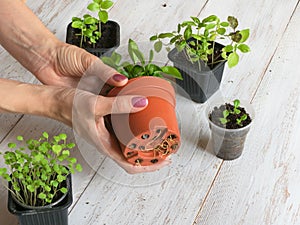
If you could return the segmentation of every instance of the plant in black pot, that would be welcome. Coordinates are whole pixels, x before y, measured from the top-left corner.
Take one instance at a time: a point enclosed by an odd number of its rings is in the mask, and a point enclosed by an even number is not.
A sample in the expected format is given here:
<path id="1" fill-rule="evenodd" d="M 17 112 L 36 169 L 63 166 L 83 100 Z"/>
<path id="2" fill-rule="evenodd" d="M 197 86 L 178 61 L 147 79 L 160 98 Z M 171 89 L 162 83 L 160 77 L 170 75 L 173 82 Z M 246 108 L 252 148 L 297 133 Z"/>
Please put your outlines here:
<path id="1" fill-rule="evenodd" d="M 67 135 L 62 133 L 50 139 L 48 133 L 44 132 L 38 140 L 32 139 L 25 141 L 22 136 L 17 136 L 18 143 L 9 143 L 8 146 L 11 149 L 2 154 L 7 167 L 0 168 L 0 174 L 8 183 L 8 185 L 4 184 L 8 191 L 8 208 L 11 213 L 18 216 L 20 225 L 64 225 L 68 224 L 68 207 L 73 203 L 72 192 L 71 174 L 82 169 L 81 165 L 77 163 L 76 158 L 70 156 L 70 150 L 75 147 L 75 143 L 67 143 Z"/>
<path id="2" fill-rule="evenodd" d="M 171 83 L 164 79 L 164 75 L 168 75 L 174 78 L 182 79 L 179 71 L 172 66 L 160 66 L 153 62 L 154 51 L 150 49 L 149 60 L 146 60 L 144 55 L 134 40 L 129 40 L 128 45 L 128 51 L 122 54 L 114 52 L 110 57 L 101 57 L 103 62 L 111 66 L 121 73 L 127 76 L 129 80 L 125 86 L 120 88 L 113 88 L 108 94 L 108 96 L 127 95 L 138 95 L 147 97 L 148 101 L 148 106 L 143 110 L 137 113 L 121 114 L 112 114 L 106 121 L 111 130 L 116 136 L 119 142 L 124 157 L 133 165 L 146 166 L 161 162 L 173 153 L 177 151 L 180 145 L 180 134 L 175 109 L 176 103 L 175 92 Z"/>
<path id="3" fill-rule="evenodd" d="M 95 17 L 89 14 L 85 14 L 83 18 L 75 17 L 72 18 L 72 22 L 68 24 L 66 42 L 77 46 L 83 48 L 89 52 L 99 57 L 107 52 L 111 52 L 120 45 L 120 27 L 118 23 L 114 21 L 108 19 L 108 10 L 113 6 L 113 2 L 109 0 L 92 0 L 94 1 L 87 6 L 88 10 L 97 14 L 97 16 Z"/>
<path id="4" fill-rule="evenodd" d="M 235 99 L 232 103 L 227 101 L 225 102 L 221 99 L 217 99 L 208 105 L 206 111 L 206 115 L 209 122 L 209 126 L 211 130 L 211 136 L 212 146 L 217 156 L 225 160 L 232 160 L 237 158 L 241 156 L 244 146 L 245 141 L 251 125 L 254 118 L 254 111 L 253 106 L 245 102 L 241 103 L 239 99 Z"/>
<path id="5" fill-rule="evenodd" d="M 239 53 L 246 53 L 251 50 L 245 43 L 249 36 L 249 29 L 238 30 L 238 20 L 232 16 L 228 16 L 227 21 L 221 21 L 216 15 L 211 15 L 201 20 L 196 17 L 191 17 L 191 19 L 178 24 L 177 30 L 169 33 L 161 33 L 153 36 L 149 39 L 154 42 L 155 51 L 160 51 L 165 44 L 169 48 L 174 45 L 175 47 L 169 52 L 168 57 L 181 72 L 183 79 L 176 82 L 185 90 L 192 100 L 198 103 L 203 103 L 218 90 L 221 82 L 225 63 L 228 63 L 229 68 L 236 66 L 239 61 Z M 168 43 L 163 43 L 163 39 L 168 39 Z M 221 44 L 226 42 L 226 44 Z"/>

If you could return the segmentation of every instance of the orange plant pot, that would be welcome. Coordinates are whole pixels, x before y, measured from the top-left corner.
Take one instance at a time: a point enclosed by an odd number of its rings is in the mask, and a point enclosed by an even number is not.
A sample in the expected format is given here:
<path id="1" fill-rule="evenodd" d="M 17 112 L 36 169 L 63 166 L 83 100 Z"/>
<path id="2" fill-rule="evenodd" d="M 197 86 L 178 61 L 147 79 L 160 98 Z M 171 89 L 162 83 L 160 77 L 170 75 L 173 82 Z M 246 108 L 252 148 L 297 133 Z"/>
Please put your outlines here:
<path id="1" fill-rule="evenodd" d="M 137 113 L 121 114 L 112 114 L 110 118 L 110 124 L 119 142 L 123 154 L 127 161 L 134 165 L 148 166 L 163 161 L 171 154 L 176 152 L 180 145 L 180 134 L 177 121 L 175 109 L 176 104 L 174 87 L 167 81 L 157 77 L 146 76 L 129 80 L 126 86 L 119 88 L 114 88 L 109 92 L 108 96 L 127 95 L 138 95 L 147 97 L 148 101 L 148 106 L 143 110 Z"/>

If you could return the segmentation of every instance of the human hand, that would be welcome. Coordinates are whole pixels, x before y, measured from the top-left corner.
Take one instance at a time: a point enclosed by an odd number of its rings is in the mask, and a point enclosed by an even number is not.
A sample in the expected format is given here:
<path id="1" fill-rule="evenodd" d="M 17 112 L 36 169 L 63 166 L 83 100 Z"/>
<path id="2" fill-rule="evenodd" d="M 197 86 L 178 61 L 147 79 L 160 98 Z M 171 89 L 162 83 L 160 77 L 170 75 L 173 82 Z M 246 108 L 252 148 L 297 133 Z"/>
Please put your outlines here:
<path id="1" fill-rule="evenodd" d="M 147 99 L 140 96 L 126 96 L 110 97 L 96 96 L 88 92 L 77 89 L 74 99 L 72 124 L 75 132 L 89 143 L 97 147 L 98 150 L 112 159 L 128 173 L 132 174 L 136 173 L 149 172 L 155 171 L 169 164 L 170 160 L 166 160 L 159 164 L 148 166 L 136 166 L 129 163 L 127 161 L 121 152 L 118 142 L 113 134 L 108 132 L 105 125 L 104 116 L 116 113 L 134 113 L 144 109 L 147 105 Z"/>
<path id="2" fill-rule="evenodd" d="M 103 67 L 100 63 L 94 62 L 86 71 L 78 84 L 78 89 L 61 87 L 64 92 L 58 95 L 62 97 L 60 108 L 65 118 L 67 118 L 64 122 L 72 127 L 77 134 L 107 156 L 111 158 L 128 173 L 138 173 L 155 171 L 169 164 L 171 162 L 167 160 L 161 163 L 150 166 L 134 166 L 127 162 L 127 161 L 121 152 L 118 142 L 114 135 L 106 129 L 104 117 L 107 115 L 117 113 L 134 113 L 142 110 L 146 107 L 148 102 L 146 98 L 142 96 L 128 96 L 106 97 L 98 94 L 103 87 L 107 83 L 111 85 L 118 84 L 115 86 L 121 86 L 126 84 L 128 80 L 122 75 L 117 75 L 119 80 L 117 83 L 113 77 L 102 74 L 99 75 L 98 71 Z"/>
<path id="3" fill-rule="evenodd" d="M 107 78 L 111 77 L 110 84 L 116 86 L 122 85 L 125 83 L 119 83 L 120 76 L 113 77 L 119 73 L 114 69 L 106 65 L 97 57 L 89 53 L 83 49 L 76 46 L 61 42 L 57 40 L 54 45 L 53 49 L 49 55 L 50 56 L 44 57 L 47 59 L 45 63 L 41 67 L 34 72 L 35 76 L 44 84 L 69 87 L 77 87 L 78 83 L 83 75 L 86 74 L 87 70 L 93 65 L 97 64 L 97 69 L 98 75 L 107 80 Z"/>

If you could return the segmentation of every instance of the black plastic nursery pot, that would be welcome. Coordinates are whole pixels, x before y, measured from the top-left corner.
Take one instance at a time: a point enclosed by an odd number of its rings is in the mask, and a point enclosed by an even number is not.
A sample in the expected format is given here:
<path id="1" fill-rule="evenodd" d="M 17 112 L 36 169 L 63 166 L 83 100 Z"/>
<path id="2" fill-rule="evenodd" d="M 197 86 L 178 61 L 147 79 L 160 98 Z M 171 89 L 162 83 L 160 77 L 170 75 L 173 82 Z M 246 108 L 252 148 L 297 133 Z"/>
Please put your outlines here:
<path id="1" fill-rule="evenodd" d="M 114 21 L 108 21 L 108 22 L 104 24 L 103 23 L 101 28 L 102 30 L 102 36 L 94 46 L 90 43 L 83 43 L 83 44 L 82 48 L 89 52 L 90 53 L 98 57 L 103 56 L 101 55 L 106 54 L 108 57 L 120 44 L 120 27 L 118 23 Z M 81 33 L 80 29 L 77 29 L 72 27 L 72 23 L 69 23 L 67 28 L 66 43 L 68 43 L 80 47 L 80 42 L 81 36 L 77 34 Z"/>
<path id="2" fill-rule="evenodd" d="M 178 52 L 176 47 L 169 52 L 168 57 L 173 63 L 176 68 L 180 71 L 183 78 L 183 80 L 176 79 L 176 83 L 184 89 L 184 90 L 193 101 L 197 103 L 204 103 L 208 99 L 219 89 L 223 74 L 223 72 L 226 61 L 219 62 L 212 70 L 209 67 L 205 66 L 203 62 L 195 62 L 193 63 L 188 60 L 185 51 Z M 215 48 L 221 50 L 224 46 L 218 43 L 217 42 Z"/>
<path id="3" fill-rule="evenodd" d="M 8 193 L 8 210 L 13 214 L 17 216 L 19 220 L 19 225 L 68 225 L 68 209 L 71 205 L 73 201 L 72 192 L 72 187 L 71 174 L 69 174 L 66 181 L 67 187 L 69 191 L 67 193 L 63 200 L 56 204 L 54 203 L 49 206 L 35 207 L 27 207 L 21 204 L 14 200 L 10 191 Z"/>

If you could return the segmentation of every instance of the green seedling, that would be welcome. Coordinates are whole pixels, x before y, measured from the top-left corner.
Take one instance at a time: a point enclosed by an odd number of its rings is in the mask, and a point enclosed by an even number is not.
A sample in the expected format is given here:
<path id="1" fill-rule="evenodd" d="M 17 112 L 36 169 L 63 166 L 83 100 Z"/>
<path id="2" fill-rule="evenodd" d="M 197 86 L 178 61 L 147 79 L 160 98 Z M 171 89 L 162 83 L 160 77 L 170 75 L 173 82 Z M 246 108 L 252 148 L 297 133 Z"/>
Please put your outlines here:
<path id="1" fill-rule="evenodd" d="M 220 118 L 220 122 L 224 125 L 225 124 L 229 121 L 227 118 L 230 114 L 231 113 L 227 110 L 224 110 L 223 113 L 223 118 Z"/>
<path id="2" fill-rule="evenodd" d="M 165 44 L 169 50 L 173 44 L 179 52 L 184 51 L 187 59 L 193 63 L 201 60 L 208 66 L 212 68 L 218 63 L 227 59 L 228 66 L 231 68 L 237 65 L 239 61 L 239 53 L 246 53 L 250 51 L 250 47 L 245 44 L 248 38 L 250 33 L 249 29 L 238 30 L 238 19 L 232 16 L 228 16 L 227 21 L 221 21 L 216 15 L 211 15 L 201 20 L 196 17 L 191 17 L 191 19 L 178 24 L 176 32 L 162 33 L 150 37 L 150 41 L 154 41 L 154 47 L 156 51 L 160 51 Z M 221 53 L 215 53 L 215 43 L 217 40 L 226 41 L 226 39 L 228 44 L 222 49 Z M 168 43 L 163 43 L 163 39 L 168 39 Z M 200 68 L 200 63 L 198 63 L 198 64 Z"/>
<path id="3" fill-rule="evenodd" d="M 17 142 L 12 142 L 8 144 L 10 150 L 0 154 L 2 155 L 8 168 L 0 168 L 0 176 L 4 178 L 6 181 L 11 183 L 11 189 L 6 184 L 5 186 L 21 203 L 32 206 L 43 206 L 51 203 L 60 192 L 64 194 L 68 191 L 67 188 L 62 186 L 62 182 L 65 181 L 69 173 L 79 172 L 82 171 L 82 166 L 77 163 L 77 159 L 70 156 L 70 150 L 75 147 L 75 143 L 67 143 L 67 135 L 62 133 L 50 139 L 48 133 L 44 132 L 38 140 L 32 139 L 25 141 L 22 136 L 17 136 Z"/>
<path id="4" fill-rule="evenodd" d="M 239 110 L 240 104 L 240 100 L 236 99 L 233 102 L 233 110 L 229 110 L 227 109 L 223 111 L 223 117 L 218 119 L 220 120 L 220 122 L 224 125 L 228 123 L 230 120 L 228 119 L 229 115 L 235 115 L 239 117 L 237 118 L 236 119 L 236 123 L 240 126 L 242 126 L 242 122 L 246 120 L 247 119 L 247 115 L 245 114 L 239 115 L 241 112 L 240 108 Z"/>
<path id="5" fill-rule="evenodd" d="M 90 16 L 92 15 L 86 14 L 82 17 L 84 18 L 73 17 L 72 20 L 72 27 L 81 31 L 78 35 L 80 35 L 81 36 L 80 47 L 82 47 L 83 43 L 89 41 L 94 44 L 100 39 L 102 35 L 102 31 L 101 30 L 102 24 L 105 24 L 108 20 L 108 9 L 109 9 L 113 6 L 113 2 L 109 0 L 93 0 L 93 2 L 88 5 L 87 8 L 89 11 L 97 13 L 96 17 Z"/>
<path id="6" fill-rule="evenodd" d="M 103 57 L 101 58 L 104 63 L 116 69 L 117 71 L 126 76 L 130 79 L 137 77 L 146 76 L 150 76 L 163 77 L 163 73 L 169 75 L 177 79 L 183 79 L 180 73 L 175 67 L 171 66 L 159 66 L 153 63 L 152 63 L 154 56 L 154 51 L 151 49 L 149 53 L 149 59 L 147 62 L 144 55 L 140 50 L 136 42 L 129 38 L 128 45 L 128 53 L 130 57 L 131 62 L 126 61 L 121 63 L 122 57 L 119 53 L 115 52 L 112 53 L 111 57 Z"/>

